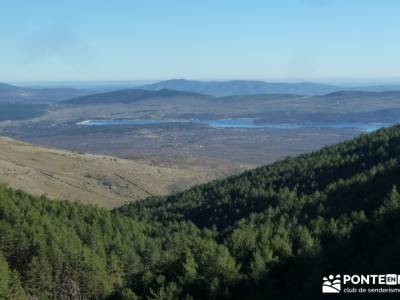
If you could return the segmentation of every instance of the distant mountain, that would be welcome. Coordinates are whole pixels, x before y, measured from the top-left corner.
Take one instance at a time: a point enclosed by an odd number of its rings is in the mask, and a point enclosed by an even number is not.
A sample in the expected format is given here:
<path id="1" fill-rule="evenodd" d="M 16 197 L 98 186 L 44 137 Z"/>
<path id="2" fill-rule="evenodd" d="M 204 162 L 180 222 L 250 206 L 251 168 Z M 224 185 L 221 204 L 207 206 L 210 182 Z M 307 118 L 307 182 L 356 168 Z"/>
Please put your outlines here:
<path id="1" fill-rule="evenodd" d="M 0 81 L 0 92 L 4 92 L 17 91 L 21 89 L 20 87 L 15 86 L 4 83 L 1 83 Z"/>
<path id="2" fill-rule="evenodd" d="M 88 90 L 68 88 L 32 88 L 22 87 L 11 85 L 4 83 L 0 83 L 0 103 L 50 103 L 81 96 L 89 94 L 94 91 Z"/>
<path id="3" fill-rule="evenodd" d="M 327 94 L 340 91 L 360 91 L 373 92 L 396 91 L 400 91 L 400 85 L 389 85 L 361 86 L 347 87 L 325 84 L 309 82 L 287 83 L 239 80 L 229 81 L 196 81 L 180 79 L 173 79 L 145 85 L 138 88 L 155 91 L 162 89 L 168 89 L 200 93 L 220 97 L 236 95 L 272 94 L 293 94 L 309 96 Z"/>
<path id="4" fill-rule="evenodd" d="M 304 95 L 290 94 L 252 94 L 250 95 L 236 95 L 226 96 L 217 98 L 215 99 L 219 102 L 240 102 L 245 101 L 252 102 L 256 101 L 265 102 L 277 100 L 285 100 L 289 99 L 294 100 L 302 98 L 306 98 L 305 97 Z"/>
<path id="5" fill-rule="evenodd" d="M 94 94 L 76 98 L 68 100 L 61 102 L 64 104 L 78 105 L 89 104 L 98 104 L 121 103 L 129 103 L 141 100 L 155 98 L 163 98 L 186 97 L 190 97 L 209 98 L 209 96 L 201 94 L 189 92 L 178 91 L 166 89 L 156 90 L 158 91 L 152 91 L 141 89 L 131 89 L 127 90 L 122 90 L 104 93 Z"/>
<path id="6" fill-rule="evenodd" d="M 378 98 L 387 97 L 400 97 L 400 90 L 391 90 L 377 91 L 355 90 L 344 90 L 340 91 L 334 92 L 324 95 L 318 97 L 331 98 L 346 98 L 365 97 L 380 97 Z"/>
<path id="7" fill-rule="evenodd" d="M 71 104 L 79 101 L 90 101 L 90 103 L 129 102 L 149 98 L 184 96 L 204 97 L 208 96 L 221 97 L 248 95 L 276 95 L 281 94 L 292 95 L 315 96 L 329 94 L 339 92 L 359 91 L 370 92 L 387 92 L 400 91 L 400 86 L 394 85 L 383 85 L 352 87 L 345 87 L 311 82 L 285 83 L 241 80 L 227 81 L 195 81 L 180 79 L 173 79 L 144 85 L 130 89 L 115 91 L 103 90 L 100 95 L 100 90 L 80 89 L 64 87 L 46 88 L 37 88 L 16 86 L 4 83 L 0 83 L 0 103 L 24 103 L 47 104 L 63 101 Z M 114 99 L 107 99 L 112 96 Z"/>
<path id="8" fill-rule="evenodd" d="M 374 85 L 370 86 L 360 86 L 352 87 L 351 90 L 356 90 L 373 92 L 377 92 L 392 91 L 400 91 L 400 85 Z"/>
<path id="9" fill-rule="evenodd" d="M 290 94 L 311 95 L 326 94 L 343 89 L 343 88 L 331 85 L 307 82 L 295 83 L 269 83 L 261 81 L 247 81 L 243 80 L 227 81 L 192 81 L 181 79 L 174 79 L 146 85 L 139 87 L 143 89 L 150 90 L 171 89 L 206 94 L 218 97 L 236 95 L 263 94 Z"/>

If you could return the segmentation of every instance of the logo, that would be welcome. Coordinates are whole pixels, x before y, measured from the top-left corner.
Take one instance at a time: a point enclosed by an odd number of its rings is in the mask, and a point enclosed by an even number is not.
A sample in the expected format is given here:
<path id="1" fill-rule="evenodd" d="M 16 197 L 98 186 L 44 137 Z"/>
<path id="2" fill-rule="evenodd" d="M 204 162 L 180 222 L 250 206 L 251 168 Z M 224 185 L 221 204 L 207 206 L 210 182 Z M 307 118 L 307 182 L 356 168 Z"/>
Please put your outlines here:
<path id="1" fill-rule="evenodd" d="M 340 293 L 341 291 L 341 276 L 339 275 L 333 276 L 335 275 L 330 275 L 327 277 L 323 277 L 322 292 L 323 293 Z"/>
<path id="2" fill-rule="evenodd" d="M 395 293 L 400 294 L 400 274 L 336 274 L 336 275 L 323 276 L 322 289 L 322 293 L 327 294 L 337 294 L 341 293 L 346 294 L 383 294 L 388 293 L 392 294 Z"/>

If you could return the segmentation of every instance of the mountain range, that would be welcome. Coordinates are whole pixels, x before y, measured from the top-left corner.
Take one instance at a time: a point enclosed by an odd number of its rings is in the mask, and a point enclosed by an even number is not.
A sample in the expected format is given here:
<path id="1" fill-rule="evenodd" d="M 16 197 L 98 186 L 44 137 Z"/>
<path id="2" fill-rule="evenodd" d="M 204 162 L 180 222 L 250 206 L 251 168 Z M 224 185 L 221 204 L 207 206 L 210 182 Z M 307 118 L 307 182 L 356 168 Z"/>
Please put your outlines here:
<path id="1" fill-rule="evenodd" d="M 345 90 L 378 92 L 400 90 L 400 86 L 396 85 L 355 86 L 354 87 L 350 87 L 310 82 L 301 82 L 295 83 L 275 82 L 253 81 L 244 80 L 224 81 L 198 81 L 179 79 L 173 79 L 145 85 L 138 87 L 142 89 L 154 90 L 167 89 L 192 92 L 200 93 L 210 95 L 217 97 L 236 95 L 269 94 L 293 94 L 309 96 L 326 94 Z"/>
<path id="2" fill-rule="evenodd" d="M 125 102 L 129 102 L 147 98 L 167 97 L 178 96 L 193 96 L 206 95 L 216 97 L 222 97 L 240 95 L 275 94 L 289 94 L 309 96 L 321 95 L 343 91 L 362 91 L 369 92 L 400 91 L 400 86 L 396 85 L 379 85 L 347 87 L 336 85 L 308 82 L 289 83 L 281 82 L 269 82 L 244 80 L 222 81 L 200 81 L 180 79 L 173 79 L 140 86 L 136 86 L 132 89 L 128 84 L 124 89 L 108 92 L 103 89 L 92 90 L 63 87 L 45 88 L 34 88 L 22 87 L 0 83 L 0 103 L 46 103 L 46 104 L 69 100 L 75 98 L 82 98 L 76 101 L 94 102 L 93 98 L 98 97 L 99 91 L 106 96 L 116 96 Z M 189 94 L 175 94 L 171 91 L 191 93 Z M 148 91 L 159 92 L 158 94 L 152 94 Z M 111 100 L 103 99 L 102 102 Z"/>
<path id="3" fill-rule="evenodd" d="M 192 81 L 181 79 L 174 80 L 169 80 L 147 85 L 141 86 L 142 89 L 154 90 L 167 89 L 193 92 L 210 95 L 217 97 L 236 95 L 263 94 L 291 94 L 306 95 L 325 94 L 336 91 L 341 90 L 342 88 L 330 85 L 309 82 L 297 83 L 269 83 L 261 81 L 248 81 L 244 80 L 226 81 Z"/>

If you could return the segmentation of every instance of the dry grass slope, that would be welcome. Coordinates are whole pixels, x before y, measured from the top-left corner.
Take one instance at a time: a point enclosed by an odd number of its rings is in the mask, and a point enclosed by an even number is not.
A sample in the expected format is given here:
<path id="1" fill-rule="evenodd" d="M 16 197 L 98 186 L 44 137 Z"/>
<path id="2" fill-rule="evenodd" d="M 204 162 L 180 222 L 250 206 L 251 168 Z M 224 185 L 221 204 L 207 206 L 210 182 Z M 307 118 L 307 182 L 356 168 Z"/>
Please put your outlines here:
<path id="1" fill-rule="evenodd" d="M 20 189 L 35 195 L 45 195 L 54 199 L 69 199 L 98 205 L 107 208 L 117 207 L 128 201 L 142 199 L 150 195 L 163 195 L 185 189 L 193 185 L 201 183 L 242 170 L 247 166 L 239 166 L 235 169 L 229 166 L 222 165 L 215 168 L 211 168 L 198 164 L 181 166 L 177 165 L 162 165 L 143 159 L 128 160 L 113 157 L 88 154 L 81 154 L 60 150 L 44 148 L 13 140 L 8 138 L 0 137 L 0 183 L 4 183 L 15 189 Z"/>

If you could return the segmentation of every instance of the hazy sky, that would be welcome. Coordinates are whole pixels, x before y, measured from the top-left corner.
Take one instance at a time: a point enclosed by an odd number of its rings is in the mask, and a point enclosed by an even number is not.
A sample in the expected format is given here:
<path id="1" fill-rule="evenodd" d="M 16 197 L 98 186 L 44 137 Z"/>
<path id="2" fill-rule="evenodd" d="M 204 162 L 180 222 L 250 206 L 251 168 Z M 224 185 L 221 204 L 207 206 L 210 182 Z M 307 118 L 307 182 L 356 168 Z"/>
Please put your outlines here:
<path id="1" fill-rule="evenodd" d="M 197 79 L 272 79 L 377 78 L 400 78 L 400 0 L 189 0 L 141 0 L 6 0 L 0 2 L 0 81 L 59 80 L 122 80 L 182 78 Z"/>

